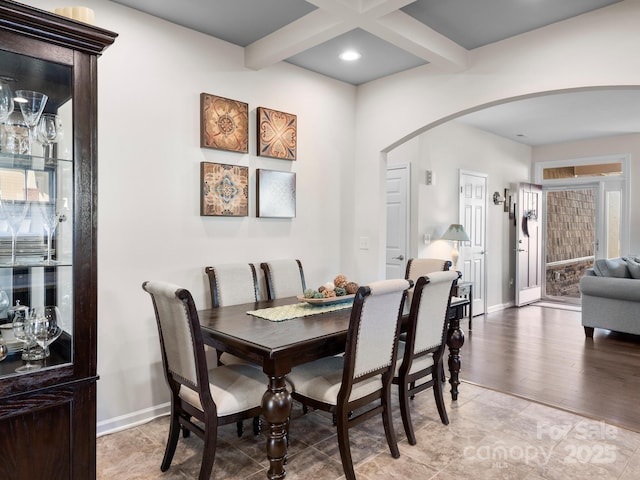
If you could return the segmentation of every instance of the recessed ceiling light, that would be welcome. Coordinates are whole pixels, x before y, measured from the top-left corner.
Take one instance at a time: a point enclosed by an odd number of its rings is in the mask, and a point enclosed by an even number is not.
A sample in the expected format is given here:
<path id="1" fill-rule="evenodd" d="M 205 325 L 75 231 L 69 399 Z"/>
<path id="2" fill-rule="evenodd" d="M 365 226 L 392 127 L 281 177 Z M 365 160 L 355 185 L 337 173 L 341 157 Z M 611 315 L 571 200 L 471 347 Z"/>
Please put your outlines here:
<path id="1" fill-rule="evenodd" d="M 361 54 L 359 52 L 352 50 L 346 50 L 339 55 L 339 58 L 344 61 L 353 61 L 357 60 L 361 58 Z"/>

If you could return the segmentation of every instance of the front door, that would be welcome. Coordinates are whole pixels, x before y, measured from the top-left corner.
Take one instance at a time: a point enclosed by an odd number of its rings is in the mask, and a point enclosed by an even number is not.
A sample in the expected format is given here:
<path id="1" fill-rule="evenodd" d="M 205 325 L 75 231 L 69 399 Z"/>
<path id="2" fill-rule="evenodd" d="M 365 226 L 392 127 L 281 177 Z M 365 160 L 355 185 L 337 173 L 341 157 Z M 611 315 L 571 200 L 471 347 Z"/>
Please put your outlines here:
<path id="1" fill-rule="evenodd" d="M 388 166 L 386 178 L 386 279 L 404 278 L 405 274 L 408 248 L 407 244 L 408 232 L 408 195 L 409 165 L 394 166 Z"/>
<path id="2" fill-rule="evenodd" d="M 461 242 L 459 248 L 461 261 L 457 265 L 462 272 L 461 281 L 468 281 L 473 282 L 473 315 L 485 314 L 486 306 L 486 278 L 485 263 L 487 188 L 487 175 L 481 173 L 460 171 L 460 221 L 470 239 L 470 242 Z"/>
<path id="3" fill-rule="evenodd" d="M 541 219 L 542 195 L 542 186 L 533 184 L 520 183 L 518 187 L 518 199 L 516 209 L 516 294 L 515 302 L 518 307 L 540 300 L 542 292 L 543 270 L 542 248 L 543 243 Z"/>

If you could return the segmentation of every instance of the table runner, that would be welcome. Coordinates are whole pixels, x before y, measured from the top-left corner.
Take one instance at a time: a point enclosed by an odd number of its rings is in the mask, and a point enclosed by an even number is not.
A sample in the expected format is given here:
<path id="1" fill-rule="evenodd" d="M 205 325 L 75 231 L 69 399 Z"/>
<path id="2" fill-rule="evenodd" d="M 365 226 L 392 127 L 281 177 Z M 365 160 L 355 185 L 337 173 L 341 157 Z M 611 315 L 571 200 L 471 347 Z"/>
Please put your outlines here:
<path id="1" fill-rule="evenodd" d="M 353 300 L 349 300 L 344 302 L 328 305 L 313 305 L 306 303 L 300 303 L 267 308 L 245 312 L 248 314 L 259 317 L 274 322 L 278 322 L 305 316 L 313 315 L 352 307 Z"/>

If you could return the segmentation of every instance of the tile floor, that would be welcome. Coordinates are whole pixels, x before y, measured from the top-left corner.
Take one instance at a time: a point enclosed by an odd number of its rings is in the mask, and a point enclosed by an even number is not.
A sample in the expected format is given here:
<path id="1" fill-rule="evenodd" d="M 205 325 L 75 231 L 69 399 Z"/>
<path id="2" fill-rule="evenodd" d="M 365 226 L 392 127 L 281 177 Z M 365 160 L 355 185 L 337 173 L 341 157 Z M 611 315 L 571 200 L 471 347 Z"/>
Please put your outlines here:
<path id="1" fill-rule="evenodd" d="M 398 435 L 401 458 L 393 460 L 386 445 L 381 421 L 374 419 L 350 430 L 351 442 L 356 474 L 359 480 L 398 479 L 442 480 L 483 479 L 522 480 L 562 479 L 637 480 L 640 476 L 640 434 L 516 397 L 464 383 L 460 387 L 459 401 L 453 402 L 446 396 L 450 425 L 445 427 L 439 420 L 432 394 L 428 391 L 417 396 L 413 403 L 413 416 L 418 444 L 414 446 L 407 444 L 398 408 L 394 412 L 394 424 Z M 196 435 L 180 440 L 171 468 L 163 473 L 159 470 L 168 431 L 168 417 L 162 417 L 140 426 L 97 438 L 97 471 L 99 479 L 196 479 L 199 471 L 202 443 Z M 325 413 L 315 411 L 303 416 L 299 404 L 294 404 L 292 419 L 287 479 L 328 480 L 344 478 L 334 429 Z M 222 426 L 219 431 L 219 442 L 212 479 L 265 479 L 268 466 L 264 453 L 265 436 L 252 436 L 250 422 L 245 422 L 245 435 L 237 439 L 235 425 Z"/>

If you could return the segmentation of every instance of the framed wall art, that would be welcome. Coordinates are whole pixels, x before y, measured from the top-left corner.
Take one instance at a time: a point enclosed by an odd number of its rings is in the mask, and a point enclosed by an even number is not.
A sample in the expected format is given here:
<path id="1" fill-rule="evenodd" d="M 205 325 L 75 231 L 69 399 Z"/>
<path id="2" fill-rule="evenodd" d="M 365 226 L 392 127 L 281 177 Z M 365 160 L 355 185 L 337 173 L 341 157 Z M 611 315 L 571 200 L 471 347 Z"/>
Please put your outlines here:
<path id="1" fill-rule="evenodd" d="M 282 112 L 262 107 L 257 107 L 257 155 L 260 156 L 290 160 L 296 160 L 297 148 L 297 119 L 296 115 Z"/>
<path id="2" fill-rule="evenodd" d="M 256 169 L 256 216 L 266 218 L 294 218 L 296 215 L 296 173 L 260 169 Z"/>
<path id="3" fill-rule="evenodd" d="M 201 162 L 201 193 L 200 197 L 201 207 L 201 216 L 248 216 L 248 167 L 205 162 Z"/>
<path id="4" fill-rule="evenodd" d="M 248 153 L 248 104 L 246 103 L 209 94 L 201 93 L 200 98 L 200 108 L 201 118 L 200 127 L 201 133 L 200 148 L 210 148 L 243 153 Z"/>

